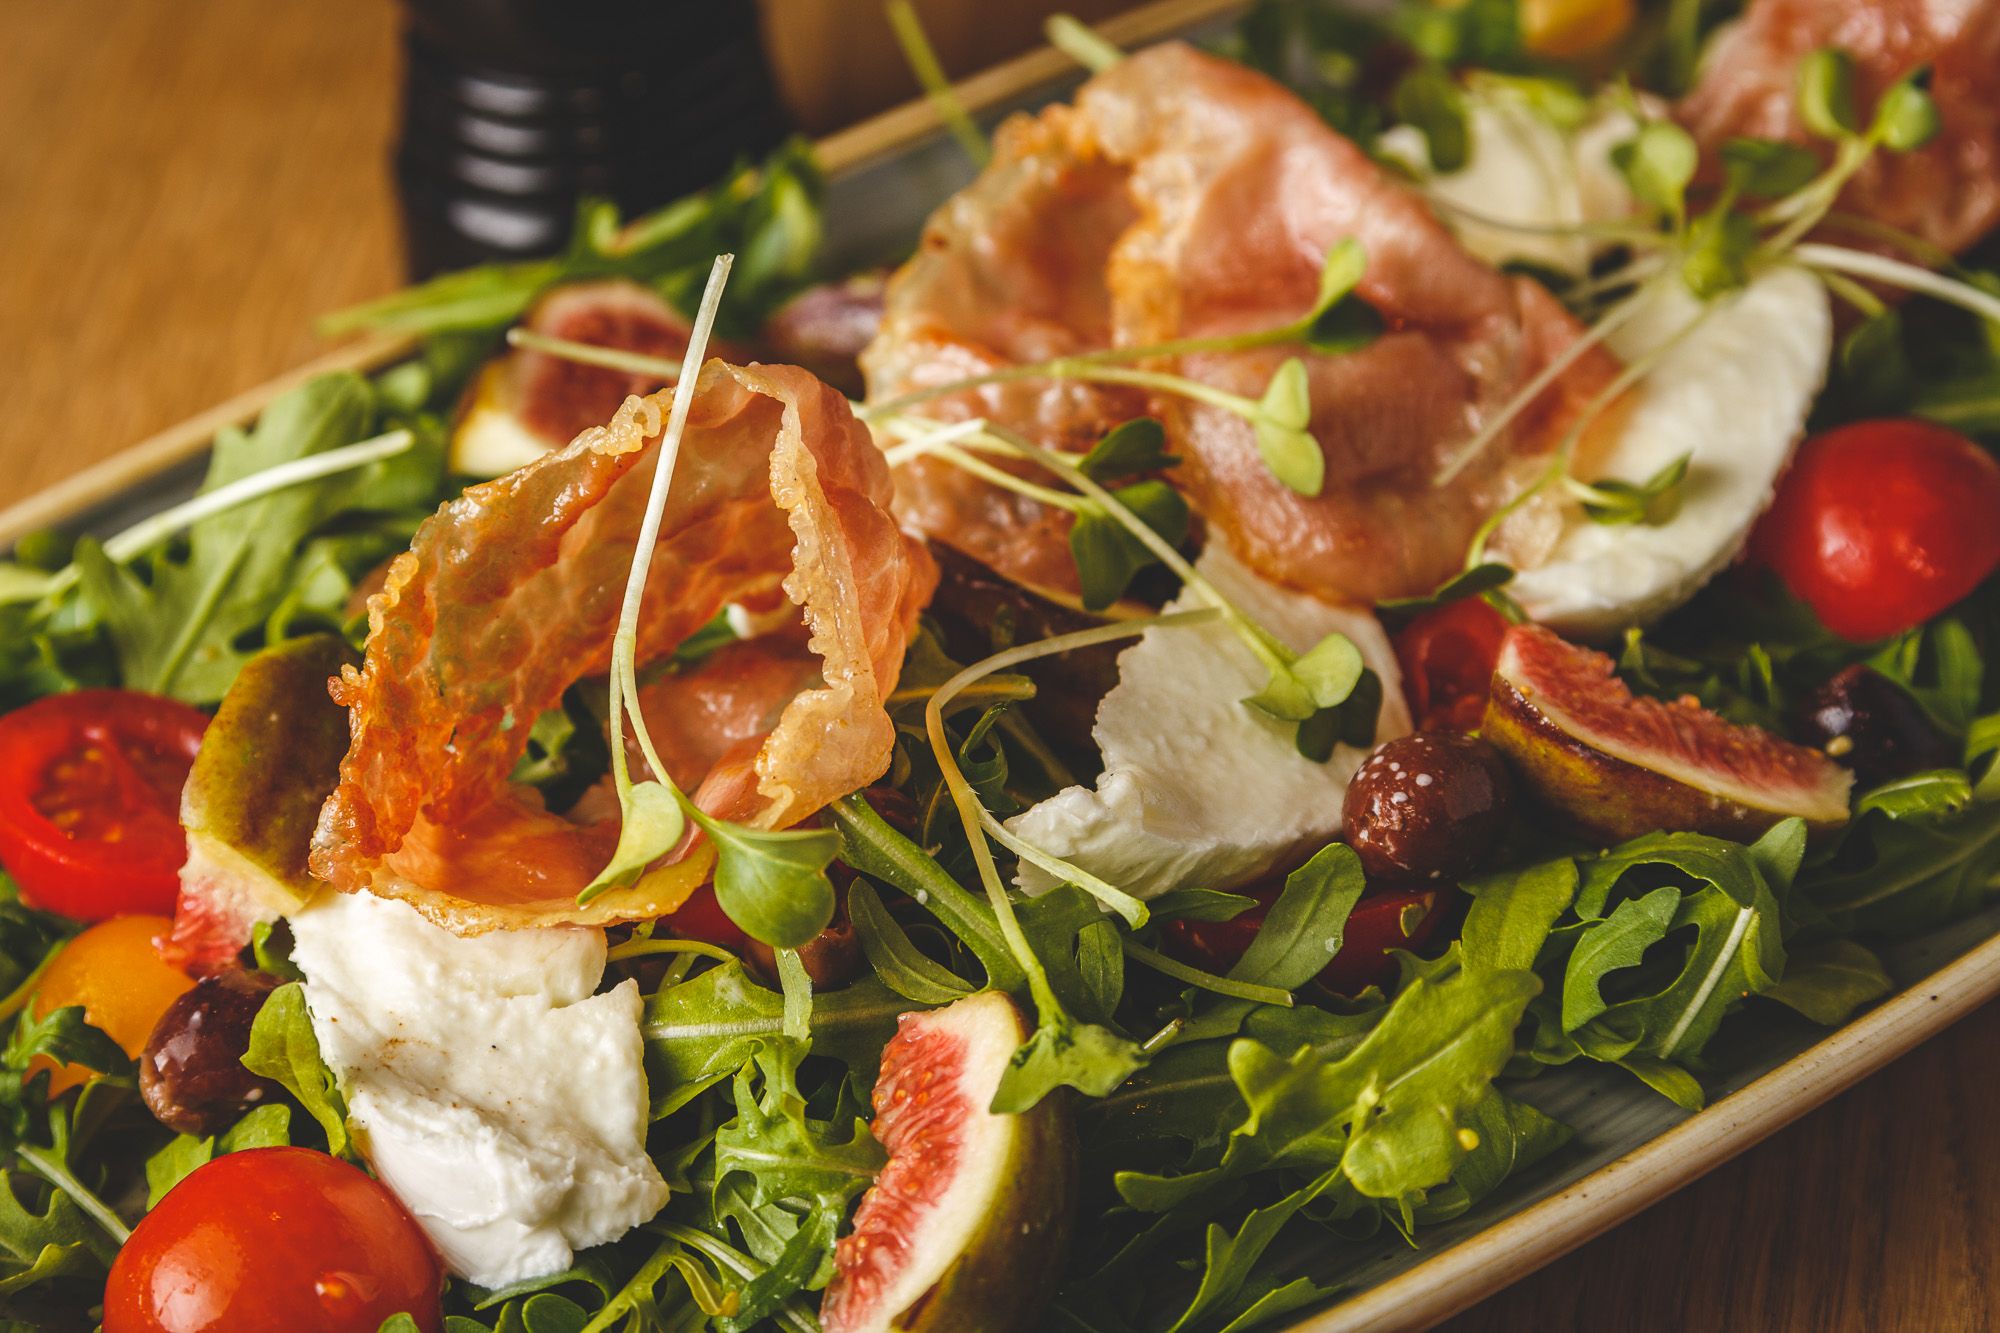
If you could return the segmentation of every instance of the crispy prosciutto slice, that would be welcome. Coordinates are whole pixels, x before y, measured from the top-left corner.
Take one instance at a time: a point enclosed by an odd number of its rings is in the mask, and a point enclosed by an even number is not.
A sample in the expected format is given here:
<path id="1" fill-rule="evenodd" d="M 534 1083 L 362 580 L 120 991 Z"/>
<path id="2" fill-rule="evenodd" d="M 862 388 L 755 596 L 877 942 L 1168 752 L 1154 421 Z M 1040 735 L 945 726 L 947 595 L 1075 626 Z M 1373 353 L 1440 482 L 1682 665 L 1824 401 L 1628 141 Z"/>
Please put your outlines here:
<path id="1" fill-rule="evenodd" d="M 1796 73 L 1801 59 L 1820 48 L 1839 47 L 1855 59 L 1858 100 L 1865 117 L 1885 88 L 1920 65 L 1932 68 L 1930 92 L 1939 109 L 1942 131 L 1927 147 L 1904 155 L 1878 151 L 1843 192 L 1838 207 L 1914 235 L 1950 252 L 1963 250 L 2000 222 L 2000 103 L 1992 89 L 2000 68 L 2000 0 L 1753 0 L 1743 18 L 1720 32 L 1705 57 L 1698 86 L 1676 107 L 1676 115 L 1711 153 L 1732 136 L 1756 136 L 1826 148 L 1805 133 L 1796 115 Z"/>
<path id="2" fill-rule="evenodd" d="M 436 923 L 467 933 L 505 926 L 633 919 L 659 913 L 644 882 L 577 907 L 575 897 L 607 860 L 618 835 L 615 817 L 583 825 L 543 810 L 534 791 L 508 783 L 533 719 L 576 680 L 604 671 L 671 395 L 629 399 L 608 424 L 500 479 L 471 488 L 426 523 L 372 601 L 365 663 L 333 682 L 334 698 L 350 710 L 351 744 L 313 840 L 312 870 L 338 888 L 406 899 Z M 874 443 L 837 393 L 796 367 L 736 368 L 712 361 L 702 370 L 647 587 L 636 660 L 661 658 L 729 602 L 760 601 L 779 589 L 803 610 L 811 671 L 790 664 L 792 692 L 774 703 L 760 674 L 757 715 L 773 724 L 735 732 L 721 748 L 683 747 L 700 765 L 679 773 L 717 813 L 768 828 L 786 827 L 879 775 L 888 764 L 893 733 L 882 703 L 895 683 L 910 632 L 936 577 L 931 559 L 889 516 L 890 479 Z M 708 664 L 708 672 L 767 667 L 732 653 Z"/>
<path id="3" fill-rule="evenodd" d="M 1259 574 L 1335 599 L 1378 598 L 1427 591 L 1458 567 L 1473 532 L 1535 469 L 1576 410 L 1616 373 L 1609 355 L 1589 353 L 1449 484 L 1437 484 L 1448 460 L 1580 331 L 1569 315 L 1533 281 L 1503 275 L 1468 254 L 1421 201 L 1276 82 L 1229 62 L 1171 43 L 1127 58 L 1085 84 L 1076 101 L 1003 126 L 991 167 L 931 219 L 918 254 L 891 283 L 882 334 L 863 359 L 873 400 L 1068 352 L 1280 327 L 1312 307 L 1323 258 L 1340 239 L 1358 237 L 1369 259 L 1359 294 L 1385 318 L 1385 336 L 1357 353 L 1305 356 L 1312 387 L 1312 429 L 1327 459 L 1327 486 L 1313 499 L 1288 491 L 1261 462 L 1250 424 L 1229 412 L 1169 395 L 1034 378 L 927 403 L 938 417 L 986 415 L 1060 448 L 1087 447 L 1108 425 L 1145 410 L 1162 416 L 1185 463 L 1173 477 Z M 898 508 L 912 525 L 1025 583 L 1074 590 L 1064 516 L 923 459 L 898 472 Z M 1294 346 L 1193 356 L 1166 368 L 1255 399 Z M 1530 564 L 1553 538 L 1555 516 L 1528 507 L 1495 549 Z"/>

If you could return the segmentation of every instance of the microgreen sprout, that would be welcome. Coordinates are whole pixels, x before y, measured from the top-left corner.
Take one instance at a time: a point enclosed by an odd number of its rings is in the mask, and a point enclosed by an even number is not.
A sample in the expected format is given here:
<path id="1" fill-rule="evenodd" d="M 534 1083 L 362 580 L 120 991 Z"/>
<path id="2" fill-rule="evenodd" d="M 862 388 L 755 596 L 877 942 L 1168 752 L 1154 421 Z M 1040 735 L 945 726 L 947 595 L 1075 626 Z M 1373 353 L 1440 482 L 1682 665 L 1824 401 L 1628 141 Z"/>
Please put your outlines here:
<path id="1" fill-rule="evenodd" d="M 837 849 L 837 834 L 827 829 L 766 831 L 719 819 L 699 809 L 670 777 L 653 744 L 641 710 L 635 659 L 638 624 L 648 575 L 696 386 L 690 383 L 674 396 L 635 549 L 611 653 L 609 719 L 611 767 L 623 819 L 618 843 L 610 862 L 578 896 L 580 906 L 612 888 L 630 886 L 652 864 L 681 843 L 690 820 L 710 839 L 717 856 L 714 882 L 718 902 L 733 921 L 755 938 L 779 948 L 796 948 L 824 929 L 833 912 L 833 891 L 824 871 Z M 689 337 L 686 363 L 699 367 L 709 340 L 733 257 L 717 257 Z M 628 710 L 632 733 L 654 776 L 649 781 L 633 782 L 624 746 Z"/>
<path id="2" fill-rule="evenodd" d="M 103 541 L 103 553 L 114 563 L 125 564 L 194 524 L 272 493 L 399 455 L 412 447 L 416 439 L 409 430 L 397 429 L 356 443 L 299 458 L 247 475 L 152 515 Z M 81 568 L 72 562 L 45 576 L 25 570 L 19 579 L 0 587 L 0 603 L 57 598 L 81 578 Z"/>
<path id="3" fill-rule="evenodd" d="M 886 0 L 885 13 L 907 63 L 946 126 L 975 164 L 984 166 L 991 158 L 990 144 L 956 94 L 925 32 L 910 0 Z"/>
<path id="4" fill-rule="evenodd" d="M 1122 60 L 1125 53 L 1086 24 L 1065 12 L 1048 17 L 1044 25 L 1044 35 L 1051 45 L 1093 73 L 1102 72 Z"/>
<path id="5" fill-rule="evenodd" d="M 1259 399 L 1231 393 L 1178 374 L 1132 367 L 1124 364 L 1295 343 L 1328 355 L 1364 347 L 1380 329 L 1379 315 L 1353 295 L 1366 264 L 1361 245 L 1350 237 L 1333 246 L 1323 263 L 1314 303 L 1303 315 L 1282 325 L 1244 333 L 1173 340 L 1152 345 L 1107 348 L 1008 367 L 917 390 L 860 409 L 862 419 L 876 422 L 902 414 L 921 403 L 991 385 L 1034 379 L 1051 379 L 1123 385 L 1185 398 L 1235 414 L 1253 426 L 1261 455 L 1281 482 L 1302 495 L 1317 495 L 1324 484 L 1324 456 L 1307 427 L 1310 417 L 1309 383 L 1304 363 L 1292 357 L 1281 364 Z"/>
<path id="6" fill-rule="evenodd" d="M 684 369 L 683 361 L 652 356 L 617 347 L 575 341 L 542 334 L 521 326 L 508 329 L 505 341 L 514 348 L 539 352 L 574 362 L 658 379 L 669 384 L 678 382 Z"/>

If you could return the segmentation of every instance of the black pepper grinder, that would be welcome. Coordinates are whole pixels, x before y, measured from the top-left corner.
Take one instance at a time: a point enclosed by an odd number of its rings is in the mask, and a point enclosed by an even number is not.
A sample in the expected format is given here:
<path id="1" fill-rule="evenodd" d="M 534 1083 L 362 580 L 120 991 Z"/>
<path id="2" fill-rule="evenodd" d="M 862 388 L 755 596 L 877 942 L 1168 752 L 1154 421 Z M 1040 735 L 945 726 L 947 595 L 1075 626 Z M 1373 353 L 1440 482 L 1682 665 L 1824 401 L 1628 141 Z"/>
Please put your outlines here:
<path id="1" fill-rule="evenodd" d="M 566 244 L 581 197 L 609 197 L 630 217 L 711 184 L 741 158 L 759 154 L 778 143 L 787 129 L 764 57 L 753 0 L 406 0 L 404 115 L 394 166 L 403 209 L 408 269 L 413 279 L 485 261 L 546 256 Z"/>

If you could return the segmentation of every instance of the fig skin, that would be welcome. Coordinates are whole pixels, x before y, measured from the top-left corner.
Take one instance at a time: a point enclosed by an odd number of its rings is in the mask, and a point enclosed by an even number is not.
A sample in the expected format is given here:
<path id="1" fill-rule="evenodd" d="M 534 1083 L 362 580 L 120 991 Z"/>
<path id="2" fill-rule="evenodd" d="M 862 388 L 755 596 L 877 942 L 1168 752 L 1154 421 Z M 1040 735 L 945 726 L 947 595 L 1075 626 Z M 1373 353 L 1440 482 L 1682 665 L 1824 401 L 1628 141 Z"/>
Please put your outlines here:
<path id="1" fill-rule="evenodd" d="M 279 1094 L 278 1084 L 248 1071 L 241 1063 L 257 1013 L 281 980 L 267 972 L 233 969 L 205 978 L 171 1004 L 159 1020 L 138 1061 L 139 1089 L 148 1108 L 165 1127 L 198 1137 L 216 1134 L 253 1107 Z"/>
<path id="2" fill-rule="evenodd" d="M 1634 697 L 1612 676 L 1610 658 L 1569 644 L 1539 626 L 1518 626 L 1509 631 L 1492 683 L 1480 733 L 1506 756 L 1524 787 L 1581 832 L 1609 843 L 1661 830 L 1697 832 L 1741 841 L 1752 840 L 1792 814 L 1805 818 L 1810 832 L 1819 835 L 1846 823 L 1852 776 L 1820 754 L 1754 728 L 1733 726 L 1688 699 L 1672 704 Z M 1614 755 L 1563 727 L 1515 682 L 1523 679 L 1557 711 L 1578 703 L 1597 715 L 1600 726 L 1617 726 L 1628 710 L 1636 737 L 1694 734 L 1714 755 L 1714 764 L 1767 765 L 1775 776 L 1758 786 L 1737 769 L 1718 770 L 1715 790 Z M 1750 797 L 1728 794 L 1730 783 Z M 1749 803 L 1768 792 L 1770 803 Z M 1686 762 L 1670 753 L 1661 762 Z"/>
<path id="3" fill-rule="evenodd" d="M 986 1333 L 1030 1333 L 1045 1326 L 1041 1318 L 1054 1291 L 1054 1279 L 1067 1263 L 1078 1172 L 1075 1129 L 1067 1090 L 1059 1090 L 1023 1116 L 1022 1139 L 1016 1146 L 1015 1188 L 1005 1189 L 996 1209 L 944 1276 L 895 1323 L 903 1333 L 959 1333 L 976 1327 Z"/>
<path id="4" fill-rule="evenodd" d="M 836 1248 L 838 1268 L 822 1304 L 822 1320 L 829 1333 L 866 1333 L 889 1328 L 901 1333 L 1030 1333 L 1046 1326 L 1045 1311 L 1067 1257 L 1078 1183 L 1077 1142 L 1067 1090 L 1059 1089 L 1027 1111 L 1012 1116 L 1004 1146 L 980 1135 L 973 1143 L 988 1152 L 1004 1152 L 991 1193 L 962 1247 L 928 1288 L 900 1311 L 888 1305 L 888 1293 L 863 1294 L 856 1308 L 852 1283 L 869 1281 L 849 1268 L 850 1260 L 865 1268 L 862 1246 L 886 1240 L 864 1229 L 876 1190 L 889 1190 L 888 1209 L 893 1216 L 909 1184 L 909 1168 L 933 1165 L 920 1140 L 899 1145 L 856 1216 L 856 1230 Z M 985 990 L 936 1012 L 904 1014 L 894 1052 L 911 1022 L 935 1021 L 953 1011 L 975 1023 L 1007 1023 L 1007 1039 L 988 1046 L 1005 1055 L 1030 1035 L 1020 1007 L 1002 992 Z M 887 1058 L 874 1093 L 878 1125 L 888 1106 L 916 1098 L 906 1113 L 924 1114 L 937 1066 L 914 1062 L 892 1067 Z M 960 1217 L 932 1210 L 925 1220 L 955 1227 Z M 901 1168 L 901 1182 L 888 1179 Z"/>

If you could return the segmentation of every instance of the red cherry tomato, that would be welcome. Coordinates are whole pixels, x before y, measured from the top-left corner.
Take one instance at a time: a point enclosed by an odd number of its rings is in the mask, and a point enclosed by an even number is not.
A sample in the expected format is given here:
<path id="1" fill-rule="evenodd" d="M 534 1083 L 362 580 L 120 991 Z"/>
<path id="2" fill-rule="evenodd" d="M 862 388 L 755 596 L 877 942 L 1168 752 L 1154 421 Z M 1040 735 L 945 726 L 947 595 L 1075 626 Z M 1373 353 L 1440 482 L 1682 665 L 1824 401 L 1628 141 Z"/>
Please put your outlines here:
<path id="1" fill-rule="evenodd" d="M 1419 950 L 1435 936 L 1446 916 L 1449 890 L 1432 888 L 1363 894 L 1351 912 L 1344 927 L 1342 947 L 1316 979 L 1318 986 L 1340 995 L 1353 995 L 1373 984 L 1387 984 L 1397 973 L 1389 949 Z M 1245 952 L 1282 888 L 1274 883 L 1236 891 L 1256 899 L 1256 905 L 1227 921 L 1171 920 L 1165 925 L 1171 951 L 1213 972 L 1227 972 Z M 1405 914 L 1414 916 L 1405 933 Z"/>
<path id="2" fill-rule="evenodd" d="M 208 719 L 191 705 L 135 691 L 100 689 L 50 696 L 0 717 L 0 861 L 30 904 L 86 921 L 133 913 L 172 914 L 186 845 L 178 818 L 179 798 Z"/>
<path id="3" fill-rule="evenodd" d="M 749 938 L 721 909 L 712 884 L 703 883 L 670 915 L 663 919 L 663 924 L 676 936 L 717 945 L 728 950 L 741 952 Z"/>
<path id="4" fill-rule="evenodd" d="M 1479 725 L 1490 690 L 1491 678 L 1508 625 L 1506 618 L 1480 597 L 1465 597 L 1419 615 L 1394 637 L 1394 646 L 1403 676 L 1405 693 L 1419 729 L 1471 730 Z"/>
<path id="5" fill-rule="evenodd" d="M 1750 542 L 1750 560 L 1770 568 L 1837 634 L 1857 642 L 1878 639 L 1919 625 L 1964 597 L 2000 565 L 2000 464 L 1967 438 L 1940 426 L 1916 420 L 1874 420 L 1846 426 L 1809 440 L 1802 447 Z"/>
<path id="6" fill-rule="evenodd" d="M 325 1154 L 303 1148 L 275 1147 L 231 1153 L 199 1168 L 180 1183 L 140 1222 L 112 1265 L 105 1296 L 103 1333 L 375 1333 L 388 1317 L 406 1311 L 424 1331 L 440 1330 L 443 1274 L 438 1258 L 417 1224 L 388 1189 L 359 1169 Z"/>

